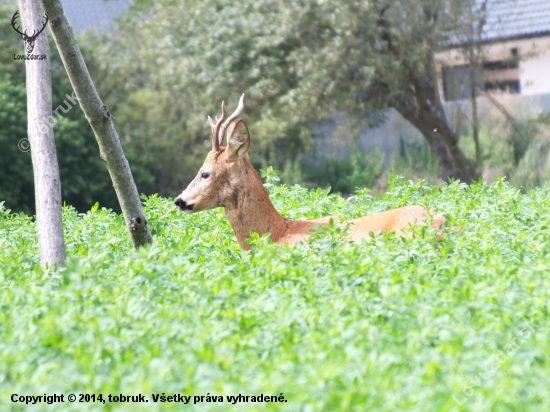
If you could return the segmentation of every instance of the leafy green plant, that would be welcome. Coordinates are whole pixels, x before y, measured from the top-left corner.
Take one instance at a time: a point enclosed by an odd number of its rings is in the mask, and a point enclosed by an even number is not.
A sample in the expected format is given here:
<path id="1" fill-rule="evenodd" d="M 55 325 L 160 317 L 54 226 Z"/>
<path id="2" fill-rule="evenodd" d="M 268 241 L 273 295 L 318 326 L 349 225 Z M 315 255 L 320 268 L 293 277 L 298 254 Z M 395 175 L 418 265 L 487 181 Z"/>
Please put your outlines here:
<path id="1" fill-rule="evenodd" d="M 446 214 L 449 226 L 442 241 L 437 241 L 434 228 L 412 227 L 412 237 L 397 238 L 391 233 L 357 245 L 341 241 L 346 225 L 331 224 L 312 239 L 293 248 L 274 245 L 268 237 L 252 236 L 253 252 L 241 251 L 221 209 L 189 215 L 177 211 L 172 200 L 150 195 L 142 197 L 156 244 L 135 251 L 127 241 L 123 217 L 99 205 L 84 214 L 67 205 L 63 210 L 68 256 L 67 268 L 53 274 L 42 271 L 38 262 L 34 221 L 24 214 L 14 214 L 0 204 L 0 401 L 4 410 L 27 411 L 30 405 L 10 402 L 11 394 L 145 394 L 148 404 L 66 403 L 59 405 L 34 404 L 35 410 L 182 410 L 181 403 L 155 403 L 151 394 L 230 395 L 284 394 L 285 403 L 198 403 L 185 406 L 191 410 L 376 411 L 414 410 L 429 411 L 512 410 L 533 411 L 550 410 L 548 298 L 550 287 L 550 190 L 541 188 L 521 192 L 502 179 L 489 186 L 481 182 L 469 186 L 455 181 L 440 188 L 392 175 L 387 193 L 376 199 L 363 188 L 347 200 L 324 189 L 309 190 L 297 185 L 276 184 L 276 171 L 266 169 L 271 199 L 284 215 L 297 220 L 333 215 L 343 220 L 409 204 L 420 204 Z M 512 339 L 518 348 L 513 354 L 502 356 Z M 527 337 L 520 332 L 528 321 L 534 329 Z"/>

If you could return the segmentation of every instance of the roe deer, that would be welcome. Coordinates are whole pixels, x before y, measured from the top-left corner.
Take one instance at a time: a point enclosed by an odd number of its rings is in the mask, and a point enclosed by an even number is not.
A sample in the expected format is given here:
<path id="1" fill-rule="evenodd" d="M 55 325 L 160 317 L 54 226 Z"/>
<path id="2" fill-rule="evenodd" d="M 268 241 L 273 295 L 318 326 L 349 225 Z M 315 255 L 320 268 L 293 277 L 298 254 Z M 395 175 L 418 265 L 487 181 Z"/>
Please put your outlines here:
<path id="1" fill-rule="evenodd" d="M 208 117 L 211 128 L 212 150 L 207 156 L 196 177 L 176 199 L 175 203 L 181 211 L 192 213 L 220 207 L 225 207 L 225 214 L 231 225 L 242 249 L 250 249 L 250 245 L 245 240 L 249 237 L 251 232 L 257 232 L 260 236 L 269 232 L 273 241 L 282 244 L 293 245 L 310 237 L 310 231 L 317 225 L 321 226 L 329 222 L 331 217 L 305 221 L 292 221 L 280 215 L 271 202 L 260 178 L 250 162 L 247 153 L 250 146 L 250 135 L 246 124 L 242 119 L 235 120 L 244 108 L 244 93 L 234 113 L 226 120 L 227 113 L 223 101 L 221 117 L 215 121 Z M 428 220 L 426 211 L 422 206 L 413 205 L 354 219 L 349 221 L 348 238 L 355 242 L 370 238 L 369 232 L 377 233 L 381 231 L 394 232 L 399 237 L 415 220 L 424 225 Z M 440 228 L 445 221 L 444 216 L 438 216 L 432 222 L 433 227 Z M 227 130 L 227 147 L 221 147 L 226 130 Z"/>

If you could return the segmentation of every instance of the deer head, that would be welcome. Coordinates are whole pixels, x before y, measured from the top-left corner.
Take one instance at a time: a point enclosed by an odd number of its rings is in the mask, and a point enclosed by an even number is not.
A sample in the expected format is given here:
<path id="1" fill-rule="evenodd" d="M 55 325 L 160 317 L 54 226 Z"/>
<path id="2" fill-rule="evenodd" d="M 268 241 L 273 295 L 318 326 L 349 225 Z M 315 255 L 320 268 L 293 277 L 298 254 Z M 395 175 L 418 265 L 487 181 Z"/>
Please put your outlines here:
<path id="1" fill-rule="evenodd" d="M 34 48 L 34 44 L 38 36 L 45 28 L 48 22 L 48 16 L 44 14 L 45 21 L 43 27 L 39 30 L 34 30 L 31 36 L 28 35 L 26 30 L 22 33 L 16 25 L 16 21 L 19 16 L 19 12 L 17 11 L 12 18 L 11 24 L 14 29 L 21 37 L 25 41 L 26 47 L 26 52 L 31 54 Z"/>
<path id="2" fill-rule="evenodd" d="M 244 93 L 240 99 L 238 107 L 233 114 L 226 119 L 227 115 L 225 106 L 222 101 L 222 112 L 220 117 L 213 120 L 208 116 L 211 128 L 212 150 L 208 154 L 196 177 L 180 195 L 176 198 L 175 203 L 180 210 L 191 213 L 223 206 L 230 202 L 235 201 L 240 181 L 248 171 L 249 163 L 245 158 L 250 145 L 250 138 L 247 126 L 243 120 L 236 120 L 237 116 L 241 113 L 244 107 Z M 227 129 L 227 148 L 221 146 Z"/>

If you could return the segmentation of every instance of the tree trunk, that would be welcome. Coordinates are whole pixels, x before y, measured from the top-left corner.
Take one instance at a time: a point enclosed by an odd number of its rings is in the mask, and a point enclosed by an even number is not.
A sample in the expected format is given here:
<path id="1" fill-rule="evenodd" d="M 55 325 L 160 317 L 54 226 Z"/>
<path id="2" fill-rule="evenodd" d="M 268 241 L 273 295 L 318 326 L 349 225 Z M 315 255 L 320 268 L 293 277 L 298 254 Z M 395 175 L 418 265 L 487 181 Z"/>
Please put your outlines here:
<path id="1" fill-rule="evenodd" d="M 477 164 L 481 166 L 482 162 L 481 149 L 479 137 L 479 125 L 477 101 L 476 69 L 479 67 L 478 64 L 479 50 L 476 56 L 474 49 L 475 45 L 478 45 L 482 42 L 474 40 L 475 35 L 473 26 L 470 25 L 471 30 L 468 45 L 469 80 L 470 92 L 470 99 L 472 107 L 472 132 L 475 148 L 475 156 Z"/>
<path id="2" fill-rule="evenodd" d="M 131 238 L 135 248 L 152 242 L 152 238 L 142 207 L 138 192 L 127 160 L 124 154 L 119 137 L 114 127 L 111 115 L 101 100 L 90 76 L 70 25 L 62 7 L 61 0 L 43 0 L 44 8 L 49 17 L 49 24 L 65 68 L 81 107 L 94 132 L 99 145 L 101 158 L 105 162 L 111 177 L 126 223 Z"/>
<path id="3" fill-rule="evenodd" d="M 459 138 L 449 125 L 442 107 L 434 107 L 426 96 L 426 88 L 417 82 L 415 86 L 416 93 L 414 99 L 393 99 L 392 105 L 398 112 L 421 132 L 429 144 L 438 159 L 440 166 L 440 177 L 445 181 L 451 177 L 460 180 L 465 183 L 470 183 L 477 179 L 479 175 L 477 165 L 473 162 L 467 159 L 458 145 Z M 437 96 L 429 96 L 437 103 Z"/>
<path id="4" fill-rule="evenodd" d="M 444 181 L 448 181 L 449 178 L 455 177 L 455 172 L 446 147 L 438 134 L 424 124 L 410 111 L 401 106 L 396 105 L 395 108 L 401 115 L 420 131 L 426 140 L 437 159 L 439 164 L 439 176 Z"/>
<path id="5" fill-rule="evenodd" d="M 468 159 L 461 150 L 458 145 L 459 137 L 449 125 L 444 113 L 439 114 L 434 112 L 430 107 L 423 106 L 419 111 L 418 117 L 423 124 L 428 127 L 437 135 L 444 145 L 453 168 L 453 177 L 460 180 L 465 183 L 469 184 L 479 177 L 478 169 L 476 163 Z"/>
<path id="6" fill-rule="evenodd" d="M 28 130 L 33 168 L 36 205 L 36 221 L 41 267 L 46 268 L 53 265 L 65 266 L 65 250 L 62 217 L 62 205 L 60 179 L 53 129 L 47 121 L 52 113 L 52 96 L 49 55 L 48 36 L 46 29 L 36 37 L 31 55 L 46 55 L 44 60 L 25 60 L 26 73 Z M 19 8 L 22 21 L 21 31 L 29 33 L 42 28 L 45 20 L 42 4 L 31 0 L 19 0 Z M 30 48 L 30 43 L 25 41 L 25 46 Z"/>

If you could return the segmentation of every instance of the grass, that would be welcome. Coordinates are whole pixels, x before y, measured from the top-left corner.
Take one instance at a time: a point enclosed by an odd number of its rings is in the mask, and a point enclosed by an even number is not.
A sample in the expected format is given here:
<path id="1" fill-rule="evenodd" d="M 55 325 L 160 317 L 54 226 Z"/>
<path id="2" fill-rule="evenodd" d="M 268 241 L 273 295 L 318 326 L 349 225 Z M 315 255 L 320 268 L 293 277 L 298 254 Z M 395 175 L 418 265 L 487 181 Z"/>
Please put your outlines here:
<path id="1" fill-rule="evenodd" d="M 312 218 L 330 214 L 349 218 L 409 204 L 421 204 L 445 212 L 451 226 L 444 240 L 437 242 L 433 230 L 417 227 L 413 238 L 396 238 L 390 234 L 360 245 L 340 243 L 341 230 L 332 226 L 309 243 L 292 248 L 275 246 L 266 238 L 253 238 L 254 252 L 241 252 L 221 209 L 188 216 L 176 211 L 170 198 L 144 197 L 145 208 L 155 239 L 154 247 L 132 251 L 122 217 L 102 208 L 79 215 L 70 206 L 63 209 L 68 259 L 67 268 L 51 275 L 38 267 L 35 225 L 29 217 L 0 209 L 0 410 L 75 410 L 155 411 L 159 410 L 404 411 L 550 411 L 550 330 L 548 322 L 550 279 L 550 191 L 538 188 L 523 194 L 502 180 L 490 186 L 478 182 L 469 187 L 455 182 L 438 189 L 392 177 L 388 193 L 376 200 L 363 190 L 348 201 L 324 191 L 267 184 L 276 207 L 291 218 Z M 12 394 L 35 395 L 60 394 L 144 395 L 149 403 L 76 403 L 26 405 L 9 401 Z M 229 404 L 225 397 L 232 395 L 282 395 L 287 402 Z M 190 404 L 153 402 L 153 394 L 191 395 Z M 193 405 L 193 396 L 224 396 L 224 403 L 203 401 Z"/>

